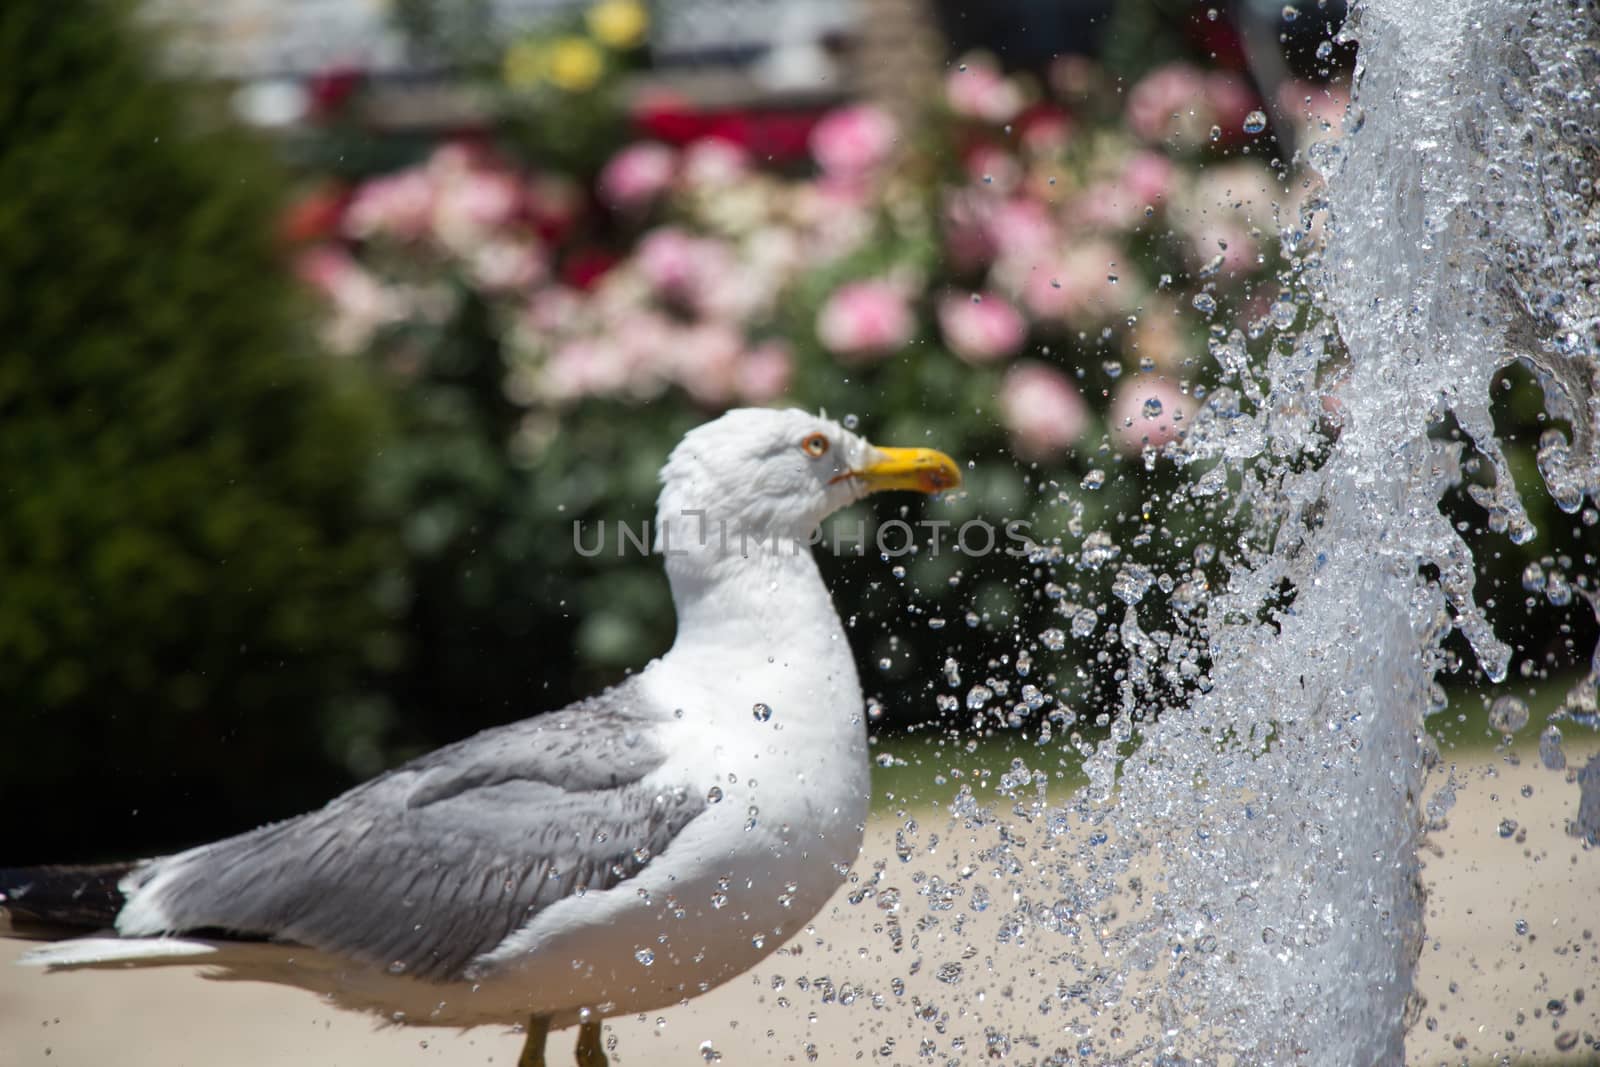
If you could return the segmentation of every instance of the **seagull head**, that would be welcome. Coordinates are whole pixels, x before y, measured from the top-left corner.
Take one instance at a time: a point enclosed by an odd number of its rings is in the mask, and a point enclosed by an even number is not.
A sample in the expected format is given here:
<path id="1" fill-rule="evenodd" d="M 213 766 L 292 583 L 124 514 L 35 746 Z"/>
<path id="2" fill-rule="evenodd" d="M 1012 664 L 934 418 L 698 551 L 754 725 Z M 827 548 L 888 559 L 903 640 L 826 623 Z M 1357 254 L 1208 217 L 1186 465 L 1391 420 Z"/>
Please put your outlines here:
<path id="1" fill-rule="evenodd" d="M 933 494 L 956 488 L 962 483 L 959 468 L 949 456 L 929 448 L 878 447 L 831 419 L 796 409 L 749 409 L 735 409 L 689 432 L 671 454 L 661 473 L 663 487 L 658 504 L 658 531 L 670 523 L 674 544 L 683 543 L 685 536 L 702 530 L 740 532 L 764 539 L 768 536 L 806 538 L 826 516 L 873 492 L 901 489 Z"/>

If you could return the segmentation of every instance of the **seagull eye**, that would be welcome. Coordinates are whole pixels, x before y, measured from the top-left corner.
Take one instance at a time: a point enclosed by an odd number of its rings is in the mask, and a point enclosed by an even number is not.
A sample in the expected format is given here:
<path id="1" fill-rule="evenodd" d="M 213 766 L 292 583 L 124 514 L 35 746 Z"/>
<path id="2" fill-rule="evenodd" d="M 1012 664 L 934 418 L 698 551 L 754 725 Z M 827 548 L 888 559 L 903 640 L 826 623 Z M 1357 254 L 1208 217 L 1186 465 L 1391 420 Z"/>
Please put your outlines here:
<path id="1" fill-rule="evenodd" d="M 805 437 L 801 443 L 802 450 L 811 457 L 820 457 L 828 451 L 830 443 L 827 437 L 821 433 L 814 433 Z"/>

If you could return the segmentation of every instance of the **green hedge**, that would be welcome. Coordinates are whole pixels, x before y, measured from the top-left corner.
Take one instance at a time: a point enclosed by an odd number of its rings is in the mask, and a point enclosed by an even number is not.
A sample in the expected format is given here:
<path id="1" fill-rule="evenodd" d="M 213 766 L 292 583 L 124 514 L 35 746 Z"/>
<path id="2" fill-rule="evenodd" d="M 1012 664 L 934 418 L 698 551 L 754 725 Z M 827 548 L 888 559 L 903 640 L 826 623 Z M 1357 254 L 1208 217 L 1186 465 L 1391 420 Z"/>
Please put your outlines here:
<path id="1" fill-rule="evenodd" d="M 343 775 L 348 748 L 380 725 L 354 699 L 385 648 L 386 616 L 375 594 L 391 560 L 388 533 L 365 516 L 365 476 L 385 428 L 382 410 L 355 371 L 312 356 L 299 324 L 310 321 L 290 283 L 274 236 L 281 184 L 271 155 L 229 131 L 196 100 L 152 76 L 150 61 L 119 6 L 18 4 L 0 10 L 0 17 L 0 378 L 0 808 L 9 814 L 4 859 L 22 862 L 69 856 L 107 841 L 158 844 L 179 824 L 198 832 L 238 828 Z M 308 753 L 308 730 L 331 741 Z"/>

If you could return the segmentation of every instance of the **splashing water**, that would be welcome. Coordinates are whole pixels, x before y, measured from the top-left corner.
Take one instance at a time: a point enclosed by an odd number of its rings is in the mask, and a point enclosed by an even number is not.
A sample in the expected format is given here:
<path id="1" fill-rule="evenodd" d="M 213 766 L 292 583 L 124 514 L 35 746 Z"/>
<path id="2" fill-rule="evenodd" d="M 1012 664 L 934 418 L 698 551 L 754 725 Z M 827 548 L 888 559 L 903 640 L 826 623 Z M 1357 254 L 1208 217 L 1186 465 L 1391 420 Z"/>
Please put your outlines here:
<path id="1" fill-rule="evenodd" d="M 1492 681 L 1505 677 L 1510 657 L 1474 599 L 1472 555 L 1438 505 L 1459 479 L 1463 443 L 1429 436 L 1449 416 L 1494 470 L 1494 486 L 1474 492 L 1492 527 L 1520 543 L 1534 535 L 1493 428 L 1489 390 L 1496 372 L 1520 359 L 1540 377 L 1550 417 L 1571 423 L 1571 439 L 1552 429 L 1541 444 L 1541 474 L 1559 506 L 1571 513 L 1600 491 L 1598 357 L 1600 220 L 1595 193 L 1599 23 L 1593 6 L 1489 0 L 1452 5 L 1390 0 L 1357 11 L 1361 63 L 1348 136 L 1312 159 L 1327 181 L 1327 248 L 1300 258 L 1297 297 L 1313 297 L 1323 311 L 1303 333 L 1274 342 L 1252 407 L 1220 389 L 1187 446 L 1189 463 L 1213 459 L 1255 510 L 1264 547 L 1243 553 L 1209 611 L 1213 687 L 1142 727 L 1142 745 L 1120 761 L 1114 743 L 1101 744 L 1077 816 L 1106 827 L 1119 847 L 1063 878 L 1092 899 L 1145 856 L 1163 869 L 1147 912 L 1103 930 L 1145 974 L 1118 978 L 1158 1006 L 1167 1056 L 1340 1064 L 1400 1063 L 1411 977 L 1423 933 L 1416 849 L 1427 742 L 1423 726 L 1446 634 L 1460 629 Z M 1327 407 L 1341 424 L 1324 460 L 1306 462 L 1321 442 L 1315 426 Z M 1121 635 L 1137 659 L 1144 654 L 1131 607 Z M 1330 354 L 1341 340 L 1348 358 L 1333 375 Z"/>
<path id="2" fill-rule="evenodd" d="M 1445 637 L 1459 630 L 1491 681 L 1505 678 L 1512 658 L 1474 597 L 1474 557 L 1439 505 L 1460 482 L 1469 446 L 1495 478 L 1468 491 L 1488 513 L 1488 529 L 1520 544 L 1536 535 L 1491 422 L 1490 389 L 1497 372 L 1518 361 L 1538 376 L 1552 424 L 1540 445 L 1539 473 L 1564 512 L 1600 499 L 1600 207 L 1593 182 L 1600 169 L 1600 19 L 1593 4 L 1521 0 L 1384 0 L 1359 7 L 1348 30 L 1362 45 L 1354 103 L 1344 139 L 1315 148 L 1312 161 L 1327 185 L 1284 239 L 1292 270 L 1284 297 L 1258 328 L 1212 330 L 1212 354 L 1227 376 L 1196 417 L 1177 458 L 1197 475 L 1185 491 L 1191 508 L 1233 509 L 1247 529 L 1214 591 L 1198 568 L 1171 593 L 1188 597 L 1175 632 L 1147 632 L 1140 618 L 1153 569 L 1124 560 L 1109 628 L 1128 658 L 1109 735 L 1085 760 L 1089 783 L 1062 808 L 1028 810 L 1045 829 L 1023 861 L 1009 864 L 1014 911 L 1007 936 L 1044 927 L 1066 947 L 1051 958 L 1073 1011 L 1092 1020 L 1153 1019 L 1143 1037 L 1080 1023 L 1076 1062 L 1388 1064 L 1402 1062 L 1413 973 L 1423 934 L 1417 843 L 1425 821 L 1419 794 L 1433 750 L 1423 717 L 1441 705 L 1434 676 L 1446 666 Z M 1600 684 L 1598 667 L 1569 699 L 1569 717 L 1593 713 Z M 1020 797 L 1030 779 L 1023 767 L 1006 788 Z"/>

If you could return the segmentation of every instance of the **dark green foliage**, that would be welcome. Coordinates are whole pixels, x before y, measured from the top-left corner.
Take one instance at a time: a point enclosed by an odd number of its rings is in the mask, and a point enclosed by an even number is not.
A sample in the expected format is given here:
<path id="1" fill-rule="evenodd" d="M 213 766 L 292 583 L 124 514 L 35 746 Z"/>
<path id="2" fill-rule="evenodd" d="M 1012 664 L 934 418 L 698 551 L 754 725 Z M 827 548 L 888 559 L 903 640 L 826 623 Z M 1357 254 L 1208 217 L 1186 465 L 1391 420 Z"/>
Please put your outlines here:
<path id="1" fill-rule="evenodd" d="M 129 847 L 158 845 L 175 813 L 197 834 L 240 829 L 342 779 L 344 754 L 307 745 L 307 737 L 349 735 L 351 697 L 382 647 L 385 619 L 375 596 L 387 553 L 387 534 L 363 519 L 364 476 L 384 423 L 351 371 L 319 359 L 304 345 L 299 324 L 307 321 L 274 241 L 280 180 L 268 153 L 207 123 L 191 101 L 158 80 L 118 6 L 19 4 L 0 12 L 0 373 L 0 799 L 7 861 L 62 859 L 115 840 Z"/>
<path id="2" fill-rule="evenodd" d="M 402 538 L 408 582 L 404 654 L 384 682 L 398 723 L 387 760 L 449 741 L 480 728 L 549 710 L 595 691 L 666 649 L 674 624 L 667 583 L 658 556 L 618 555 L 614 535 L 600 557 L 585 558 L 574 549 L 573 522 L 586 522 L 586 543 L 621 520 L 636 530 L 653 518 L 658 469 L 673 445 L 698 419 L 692 412 L 645 420 L 624 404 L 598 404 L 553 426 L 536 459 L 523 457 L 521 415 L 503 396 L 506 353 L 487 323 L 484 305 L 463 287 L 455 314 L 438 326 L 391 339 L 418 360 L 413 374 L 392 379 L 401 431 L 374 468 L 373 496 Z"/>

